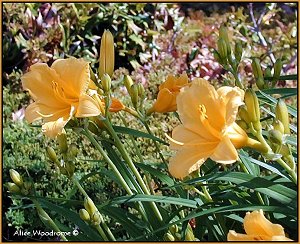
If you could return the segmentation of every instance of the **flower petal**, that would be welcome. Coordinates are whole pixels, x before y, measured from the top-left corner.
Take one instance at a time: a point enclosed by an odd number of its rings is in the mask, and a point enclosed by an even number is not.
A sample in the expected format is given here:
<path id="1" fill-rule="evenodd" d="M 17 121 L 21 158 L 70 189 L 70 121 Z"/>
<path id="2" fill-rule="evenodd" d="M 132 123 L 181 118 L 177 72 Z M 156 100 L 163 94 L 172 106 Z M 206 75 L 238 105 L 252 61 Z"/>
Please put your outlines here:
<path id="1" fill-rule="evenodd" d="M 235 231 L 231 230 L 230 230 L 227 236 L 227 241 L 262 241 L 270 240 L 272 239 L 268 236 L 251 235 L 236 233 Z"/>
<path id="2" fill-rule="evenodd" d="M 34 121 L 42 118 L 40 114 L 36 112 L 39 110 L 39 106 L 38 103 L 35 102 L 31 104 L 26 108 L 25 113 L 25 119 L 30 123 L 32 123 Z"/>
<path id="3" fill-rule="evenodd" d="M 174 94 L 171 92 L 166 88 L 163 89 L 159 91 L 157 99 L 154 105 L 153 106 L 154 111 L 157 112 L 163 113 L 167 112 L 176 111 L 176 95 L 178 94 Z"/>
<path id="4" fill-rule="evenodd" d="M 234 146 L 231 142 L 229 137 L 228 136 L 224 136 L 222 140 L 216 148 L 212 155 L 209 157 L 216 162 L 224 164 L 229 164 L 233 163 L 238 159 L 238 155 L 236 150 Z"/>
<path id="5" fill-rule="evenodd" d="M 51 67 L 56 71 L 60 78 L 60 85 L 64 88 L 64 92 L 66 93 L 68 97 L 78 97 L 84 93 L 87 89 L 90 81 L 90 76 L 89 63 L 81 59 L 77 59 L 72 57 L 67 59 L 58 59 L 53 63 Z"/>
<path id="6" fill-rule="evenodd" d="M 112 98 L 112 101 L 110 106 L 109 109 L 110 112 L 118 112 L 124 109 L 125 107 L 123 103 L 119 100 L 116 98 Z"/>
<path id="7" fill-rule="evenodd" d="M 248 139 L 249 139 L 246 133 L 238 124 L 234 122 L 232 125 L 227 128 L 226 133 L 235 147 L 236 148 L 240 148 L 244 147 L 247 143 Z"/>
<path id="8" fill-rule="evenodd" d="M 101 110 L 99 104 L 91 97 L 85 94 L 81 96 L 80 95 L 79 102 L 75 116 L 78 117 L 90 117 L 99 115 L 101 112 Z"/>
<path id="9" fill-rule="evenodd" d="M 183 147 L 177 152 L 175 156 L 171 158 L 168 166 L 170 174 L 174 177 L 181 179 L 182 179 L 188 175 L 192 172 L 198 169 L 205 161 L 209 155 L 210 155 L 211 151 L 205 151 L 207 150 L 201 151 L 200 152 L 199 147 Z"/>
<path id="10" fill-rule="evenodd" d="M 267 219 L 265 217 L 262 210 L 258 210 L 260 211 L 253 211 L 251 214 L 250 212 L 246 213 L 246 215 L 244 219 L 244 226 L 245 232 L 249 235 L 258 235 L 277 236 L 285 236 L 284 230 L 282 226 L 278 224 L 274 224 L 272 223 Z"/>

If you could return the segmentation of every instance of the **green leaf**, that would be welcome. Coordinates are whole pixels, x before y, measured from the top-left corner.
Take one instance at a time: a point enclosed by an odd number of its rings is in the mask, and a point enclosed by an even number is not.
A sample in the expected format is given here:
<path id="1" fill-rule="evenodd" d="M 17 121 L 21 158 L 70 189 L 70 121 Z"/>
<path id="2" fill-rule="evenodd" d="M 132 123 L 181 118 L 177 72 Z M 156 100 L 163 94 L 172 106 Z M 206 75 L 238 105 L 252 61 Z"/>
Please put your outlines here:
<path id="1" fill-rule="evenodd" d="M 291 74 L 293 75 L 287 75 L 281 76 L 276 80 L 296 80 L 298 79 L 298 75 L 296 74 Z M 265 80 L 271 80 L 274 78 L 272 77 L 264 77 Z"/>
<path id="2" fill-rule="evenodd" d="M 278 94 L 285 97 L 296 96 L 297 94 L 297 88 L 273 88 L 271 89 L 265 89 L 261 91 L 265 93 L 266 94 Z"/>

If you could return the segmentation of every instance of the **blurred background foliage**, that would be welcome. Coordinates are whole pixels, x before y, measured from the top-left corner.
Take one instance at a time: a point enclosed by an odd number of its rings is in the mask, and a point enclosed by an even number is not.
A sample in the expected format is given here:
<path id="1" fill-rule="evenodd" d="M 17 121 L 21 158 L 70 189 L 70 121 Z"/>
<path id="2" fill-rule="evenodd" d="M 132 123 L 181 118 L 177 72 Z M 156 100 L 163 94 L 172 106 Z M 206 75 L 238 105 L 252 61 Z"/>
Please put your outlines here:
<path id="1" fill-rule="evenodd" d="M 36 187 L 42 196 L 55 197 L 66 197 L 72 190 L 72 186 L 66 184 L 64 179 L 48 161 L 45 155 L 45 147 L 53 142 L 46 140 L 39 128 L 29 126 L 24 119 L 24 108 L 31 102 L 28 94 L 23 92 L 20 80 L 21 75 L 26 72 L 33 63 L 45 62 L 51 65 L 54 60 L 71 56 L 82 57 L 91 62 L 93 69 L 97 69 L 99 52 L 100 37 L 105 29 L 109 29 L 114 35 L 116 52 L 116 68 L 113 87 L 115 93 L 126 103 L 130 100 L 122 83 L 123 74 L 130 74 L 135 81 L 143 84 L 146 89 L 147 99 L 144 106 L 149 107 L 156 96 L 159 84 L 163 82 L 168 74 L 180 74 L 185 71 L 190 78 L 201 77 L 208 79 L 217 86 L 231 79 L 231 75 L 224 70 L 213 57 L 212 51 L 216 46 L 219 27 L 225 22 L 232 42 L 241 41 L 245 58 L 239 68 L 245 84 L 254 85 L 250 58 L 256 57 L 260 59 L 263 68 L 273 65 L 274 59 L 281 58 L 283 62 L 283 74 L 297 74 L 297 7 L 295 3 L 255 3 L 250 6 L 246 3 L 174 3 L 21 3 L 4 3 L 2 11 L 3 63 L 2 69 L 3 123 L 3 184 L 9 179 L 8 170 L 14 168 L 23 174 L 28 174 L 37 180 Z M 22 202 L 22 208 L 17 207 L 22 200 L 13 200 L 8 197 L 7 190 L 3 187 L 3 212 L 3 236 L 4 240 L 18 240 L 11 235 L 16 229 L 23 228 L 28 230 L 43 226 L 37 215 L 28 210 L 29 206 L 27 202 Z M 96 203 L 122 194 L 109 177 L 103 174 L 90 177 L 84 184 L 86 190 Z M 93 161 L 98 155 L 86 141 L 73 135 L 68 139 L 79 147 L 80 155 L 77 165 L 82 176 L 99 170 L 99 161 Z M 164 138 L 164 133 L 168 133 L 179 123 L 176 118 L 156 113 L 151 120 L 152 130 L 156 136 Z M 150 140 L 138 138 L 138 143 L 145 157 L 145 162 L 155 167 L 159 167 L 154 145 Z M 277 87 L 296 87 L 296 81 L 278 81 Z M 170 156 L 170 152 L 166 146 L 162 151 L 166 158 Z M 297 102 L 296 98 L 287 101 L 294 106 Z M 125 118 L 128 123 L 135 123 L 129 116 Z M 122 124 L 121 118 L 116 118 L 116 124 Z M 136 124 L 135 127 L 143 130 L 140 124 Z M 29 240 L 23 237 L 18 237 L 22 240 Z"/>

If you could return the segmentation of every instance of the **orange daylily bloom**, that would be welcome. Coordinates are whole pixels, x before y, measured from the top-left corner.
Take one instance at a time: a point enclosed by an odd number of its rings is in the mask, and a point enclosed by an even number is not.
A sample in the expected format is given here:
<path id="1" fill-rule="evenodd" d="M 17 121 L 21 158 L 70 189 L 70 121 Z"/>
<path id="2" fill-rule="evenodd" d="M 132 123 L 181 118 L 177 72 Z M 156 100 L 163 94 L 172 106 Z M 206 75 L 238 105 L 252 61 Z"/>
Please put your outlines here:
<path id="1" fill-rule="evenodd" d="M 177 98 L 177 103 L 178 111 L 182 124 L 176 127 L 172 132 L 171 145 L 171 149 L 177 150 L 177 154 L 170 159 L 169 167 L 169 171 L 174 177 L 182 179 L 197 169 L 209 158 L 219 163 L 228 164 L 235 162 L 238 158 L 238 154 L 235 148 L 240 148 L 246 145 L 248 141 L 248 136 L 235 122 L 239 106 L 243 103 L 244 91 L 236 87 L 235 88 L 224 86 L 217 90 L 204 79 L 196 78 L 191 84 L 191 86 L 182 88 Z"/>
<path id="2" fill-rule="evenodd" d="M 244 227 L 246 234 L 241 234 L 234 231 L 230 230 L 227 236 L 227 241 L 293 241 L 286 237 L 282 226 L 278 224 L 274 224 L 267 219 L 265 217 L 262 210 L 258 210 L 260 211 L 255 211 L 251 213 L 247 211 L 244 221 Z"/>
<path id="3" fill-rule="evenodd" d="M 125 107 L 125 106 L 121 101 L 116 98 L 112 98 L 112 99 L 109 109 L 110 112 L 118 112 L 124 109 Z"/>
<path id="4" fill-rule="evenodd" d="M 176 111 L 177 107 L 176 100 L 176 98 L 180 91 L 180 89 L 188 84 L 188 77 L 186 74 L 182 74 L 181 76 L 177 78 L 177 77 L 170 75 L 169 75 L 164 83 L 159 86 L 159 91 L 156 102 L 154 104 L 150 109 L 148 113 L 155 112 L 163 113 L 168 112 Z"/>
<path id="5" fill-rule="evenodd" d="M 31 104 L 26 108 L 25 117 L 29 123 L 42 118 L 44 123 L 42 127 L 43 132 L 48 136 L 53 138 L 62 132 L 64 127 L 73 116 L 78 117 L 88 117 L 100 115 L 100 109 L 99 105 L 92 97 L 87 94 L 88 87 L 90 79 L 89 63 L 81 59 L 70 58 L 66 59 L 58 59 L 49 67 L 45 64 L 38 63 L 31 66 L 29 72 L 22 76 L 22 80 L 23 88 L 29 92 L 35 102 Z"/>

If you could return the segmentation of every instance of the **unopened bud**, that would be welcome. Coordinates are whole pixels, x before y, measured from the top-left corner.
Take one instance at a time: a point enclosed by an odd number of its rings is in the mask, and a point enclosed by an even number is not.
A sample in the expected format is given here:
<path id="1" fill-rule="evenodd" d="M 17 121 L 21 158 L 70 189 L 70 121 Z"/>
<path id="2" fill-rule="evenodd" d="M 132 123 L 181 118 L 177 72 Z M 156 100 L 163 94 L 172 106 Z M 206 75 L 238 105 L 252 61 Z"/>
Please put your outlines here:
<path id="1" fill-rule="evenodd" d="M 282 143 L 282 135 L 283 137 L 282 133 L 276 130 L 270 130 L 268 133 L 268 137 L 271 142 L 275 144 L 281 145 Z"/>
<path id="2" fill-rule="evenodd" d="M 106 30 L 105 30 L 102 36 L 101 41 L 100 51 L 99 70 L 99 77 L 101 77 L 105 74 L 107 74 L 110 76 L 112 76 L 114 69 L 114 40 L 113 36 L 110 31 Z"/>
<path id="3" fill-rule="evenodd" d="M 96 84 L 97 84 L 97 80 L 95 75 L 91 67 L 89 67 L 90 73 L 90 79 Z"/>
<path id="4" fill-rule="evenodd" d="M 69 177 L 73 176 L 75 169 L 75 163 L 74 165 L 73 161 L 67 161 L 65 164 L 65 168 L 67 172 L 67 174 Z"/>
<path id="5" fill-rule="evenodd" d="M 251 120 L 249 116 L 249 113 L 247 109 L 246 105 L 241 105 L 239 108 L 238 115 L 239 113 L 240 118 L 248 124 L 252 121 Z"/>
<path id="6" fill-rule="evenodd" d="M 77 144 L 72 143 L 69 147 L 69 153 L 71 157 L 76 157 L 78 153 L 78 149 L 76 145 Z"/>
<path id="7" fill-rule="evenodd" d="M 144 97 L 145 90 L 143 85 L 140 83 L 136 84 L 138 85 L 138 93 L 139 97 Z"/>
<path id="8" fill-rule="evenodd" d="M 171 232 L 172 233 L 174 234 L 178 232 L 179 230 L 178 226 L 175 224 L 176 225 L 172 225 L 169 229 Z"/>
<path id="9" fill-rule="evenodd" d="M 94 213 L 91 217 L 91 219 L 94 225 L 99 225 L 102 221 L 103 223 L 103 219 L 100 213 L 98 212 L 100 211 L 98 211 L 94 212 Z"/>
<path id="10" fill-rule="evenodd" d="M 260 77 L 256 79 L 256 83 L 257 87 L 261 90 L 265 88 L 265 83 L 263 78 Z"/>
<path id="11" fill-rule="evenodd" d="M 235 46 L 235 51 L 234 55 L 235 53 L 235 57 L 238 63 L 239 61 L 240 63 L 242 55 L 243 51 L 242 45 L 241 42 L 237 42 Z"/>
<path id="12" fill-rule="evenodd" d="M 214 50 L 213 53 L 213 55 L 215 59 L 218 63 L 222 63 L 221 57 L 219 53 L 218 54 L 217 50 Z"/>
<path id="13" fill-rule="evenodd" d="M 137 107 L 138 99 L 139 95 L 138 97 L 138 86 L 137 84 L 133 84 L 130 89 L 130 93 L 131 99 L 132 102 L 134 107 L 136 108 Z"/>
<path id="14" fill-rule="evenodd" d="M 7 182 L 7 187 L 10 193 L 20 193 L 20 189 L 19 186 L 14 183 L 9 182 L 8 184 Z"/>
<path id="15" fill-rule="evenodd" d="M 175 239 L 173 235 L 171 233 L 168 232 L 165 234 L 164 235 L 163 239 L 164 237 L 164 241 L 175 241 Z"/>
<path id="16" fill-rule="evenodd" d="M 84 206 L 85 208 L 92 217 L 94 213 L 98 211 L 97 208 L 92 200 L 92 198 L 91 200 L 88 196 L 88 198 L 85 198 L 84 202 Z"/>
<path id="17" fill-rule="evenodd" d="M 110 91 L 111 85 L 111 79 L 109 75 L 105 73 L 101 78 L 101 82 L 104 92 L 106 92 L 106 93 Z"/>
<path id="18" fill-rule="evenodd" d="M 252 68 L 254 76 L 257 79 L 263 79 L 263 73 L 261 67 L 260 62 L 258 58 L 254 58 L 252 61 Z"/>
<path id="19" fill-rule="evenodd" d="M 254 123 L 260 121 L 260 111 L 258 99 L 255 93 L 252 89 L 247 89 L 245 93 L 245 95 L 244 99 L 247 109 L 250 121 Z"/>
<path id="20" fill-rule="evenodd" d="M 219 38 L 222 38 L 225 42 L 228 55 L 229 54 L 231 54 L 231 49 L 229 40 L 228 35 L 228 29 L 226 27 L 222 25 L 220 28 L 219 33 Z"/>
<path id="21" fill-rule="evenodd" d="M 275 110 L 276 119 L 282 122 L 282 123 L 284 127 L 284 134 L 290 134 L 289 123 L 289 116 L 287 107 L 284 101 L 280 99 L 279 99 L 277 104 Z"/>
<path id="22" fill-rule="evenodd" d="M 32 183 L 27 181 L 25 181 L 24 184 L 24 188 L 29 191 L 32 187 Z"/>
<path id="23" fill-rule="evenodd" d="M 125 75 L 123 81 L 128 93 L 130 94 L 131 90 L 131 87 L 133 84 L 134 83 L 132 79 L 129 75 Z"/>
<path id="24" fill-rule="evenodd" d="M 53 148 L 48 146 L 46 149 L 47 154 L 49 158 L 52 162 L 57 163 L 58 161 L 57 156 Z"/>
<path id="25" fill-rule="evenodd" d="M 225 41 L 223 40 L 225 39 L 220 38 L 217 43 L 218 48 L 218 52 L 220 55 L 221 59 L 225 61 L 227 58 L 227 46 Z"/>
<path id="26" fill-rule="evenodd" d="M 275 80 L 278 80 L 280 76 L 283 65 L 281 59 L 280 59 L 276 60 L 276 61 L 274 65 L 274 76 L 273 76 Z"/>
<path id="27" fill-rule="evenodd" d="M 242 129 L 246 131 L 248 128 L 248 127 L 247 123 L 243 120 L 237 120 L 236 122 Z"/>
<path id="28" fill-rule="evenodd" d="M 195 237 L 192 230 L 191 229 L 187 229 L 186 231 L 185 240 L 190 241 L 194 241 L 195 239 Z"/>
<path id="29" fill-rule="evenodd" d="M 283 135 L 284 133 L 284 127 L 281 121 L 276 119 L 275 119 L 272 125 L 273 125 L 274 130 L 276 130 L 282 133 Z"/>
<path id="30" fill-rule="evenodd" d="M 89 221 L 90 220 L 90 216 L 88 212 L 84 209 L 80 209 L 79 212 L 80 218 L 85 221 Z"/>
<path id="31" fill-rule="evenodd" d="M 265 70 L 265 77 L 272 77 L 272 73 L 270 67 L 267 67 Z"/>
<path id="32" fill-rule="evenodd" d="M 9 174 L 10 172 L 10 176 L 12 180 L 17 186 L 21 187 L 23 184 L 23 180 L 21 176 L 16 170 L 12 169 L 10 169 Z"/>
<path id="33" fill-rule="evenodd" d="M 67 142 L 67 138 L 66 133 L 62 133 L 57 136 L 57 140 L 59 144 L 59 148 L 62 153 L 63 153 L 67 152 L 68 148 Z"/>

